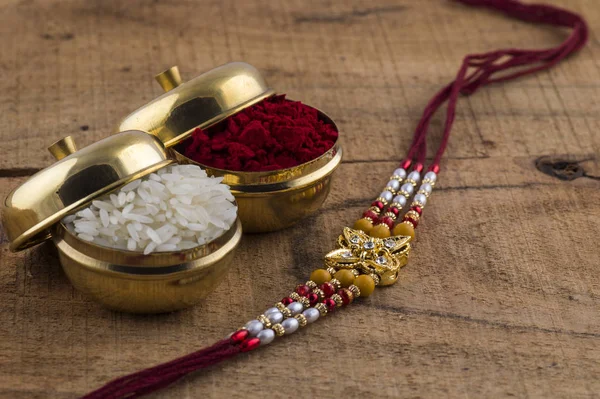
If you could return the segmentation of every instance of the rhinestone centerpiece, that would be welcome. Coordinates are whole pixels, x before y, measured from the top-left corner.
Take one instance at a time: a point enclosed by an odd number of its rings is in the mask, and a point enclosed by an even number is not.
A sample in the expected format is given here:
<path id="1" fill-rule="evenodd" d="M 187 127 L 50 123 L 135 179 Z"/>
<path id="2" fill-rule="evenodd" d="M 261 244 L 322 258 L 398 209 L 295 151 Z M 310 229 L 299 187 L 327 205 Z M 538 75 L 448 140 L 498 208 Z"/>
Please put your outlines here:
<path id="1" fill-rule="evenodd" d="M 369 250 L 371 250 L 375 248 L 375 245 L 373 241 L 368 241 L 363 244 L 364 249 Z"/>

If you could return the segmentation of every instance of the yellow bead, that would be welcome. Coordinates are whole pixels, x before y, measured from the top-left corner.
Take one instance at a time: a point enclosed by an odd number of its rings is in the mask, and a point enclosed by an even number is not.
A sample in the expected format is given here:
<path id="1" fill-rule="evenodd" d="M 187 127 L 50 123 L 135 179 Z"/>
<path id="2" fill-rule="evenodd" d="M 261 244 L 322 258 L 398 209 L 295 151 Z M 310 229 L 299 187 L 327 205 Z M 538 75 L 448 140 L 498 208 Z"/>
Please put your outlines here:
<path id="1" fill-rule="evenodd" d="M 314 281 L 317 285 L 320 285 L 331 280 L 331 275 L 327 270 L 323 269 L 317 269 L 312 272 L 310 276 L 310 280 Z"/>
<path id="2" fill-rule="evenodd" d="M 375 283 L 372 277 L 365 275 L 360 275 L 355 279 L 354 284 L 359 288 L 360 292 L 360 297 L 367 297 L 371 295 L 375 288 Z"/>
<path id="3" fill-rule="evenodd" d="M 373 229 L 373 225 L 371 221 L 367 219 L 363 218 L 358 220 L 354 223 L 354 224 L 353 228 L 356 230 L 360 230 L 368 234 Z"/>
<path id="4" fill-rule="evenodd" d="M 400 223 L 394 227 L 393 232 L 394 236 L 409 236 L 414 240 L 415 236 L 415 232 L 413 227 L 409 224 L 405 223 Z"/>
<path id="5" fill-rule="evenodd" d="M 378 238 L 385 238 L 390 237 L 390 231 L 389 227 L 385 224 L 378 224 L 371 230 L 370 235 L 371 237 Z"/>
<path id="6" fill-rule="evenodd" d="M 339 281 L 342 287 L 346 288 L 353 284 L 355 279 L 354 273 L 350 270 L 346 269 L 342 269 L 335 273 L 334 277 Z"/>

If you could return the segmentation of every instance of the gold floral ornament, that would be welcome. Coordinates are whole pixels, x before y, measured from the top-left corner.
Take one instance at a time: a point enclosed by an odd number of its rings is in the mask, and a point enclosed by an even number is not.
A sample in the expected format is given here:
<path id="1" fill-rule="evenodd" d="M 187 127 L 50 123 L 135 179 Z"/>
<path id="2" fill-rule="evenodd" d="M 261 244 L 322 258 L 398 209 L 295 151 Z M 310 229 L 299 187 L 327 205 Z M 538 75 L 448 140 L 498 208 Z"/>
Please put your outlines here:
<path id="1" fill-rule="evenodd" d="M 407 264 L 410 247 L 411 236 L 394 236 L 382 239 L 371 237 L 362 231 L 346 227 L 338 239 L 338 244 L 340 248 L 332 251 L 325 256 L 325 267 L 331 267 L 337 270 L 342 269 L 354 269 L 365 274 L 376 274 L 380 279 L 379 285 L 391 285 L 397 281 L 400 268 Z"/>

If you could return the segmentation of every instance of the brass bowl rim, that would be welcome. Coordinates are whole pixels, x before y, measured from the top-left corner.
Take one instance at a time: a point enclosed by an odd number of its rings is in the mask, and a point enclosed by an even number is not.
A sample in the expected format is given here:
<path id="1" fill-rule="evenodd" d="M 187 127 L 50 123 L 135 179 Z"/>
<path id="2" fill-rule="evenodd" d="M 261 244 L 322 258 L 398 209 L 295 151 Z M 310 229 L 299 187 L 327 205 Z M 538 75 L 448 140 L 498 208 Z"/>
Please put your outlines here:
<path id="1" fill-rule="evenodd" d="M 34 246 L 50 238 L 52 234 L 45 231 L 62 220 L 66 216 L 84 207 L 94 199 L 102 195 L 109 193 L 126 184 L 171 164 L 176 161 L 169 158 L 165 160 L 120 179 L 85 197 L 60 210 L 49 217 L 39 222 L 18 236 L 10 243 L 9 248 L 11 252 L 21 251 Z"/>
<path id="2" fill-rule="evenodd" d="M 124 276 L 151 278 L 162 278 L 183 272 L 194 270 L 200 270 L 213 264 L 215 262 L 198 264 L 201 260 L 210 261 L 212 257 L 218 256 L 220 251 L 225 251 L 222 255 L 228 254 L 236 248 L 242 238 L 242 227 L 241 222 L 237 216 L 235 221 L 229 229 L 220 236 L 208 243 L 185 250 L 179 251 L 173 251 L 155 252 L 145 255 L 141 252 L 124 250 L 106 247 L 80 239 L 62 223 L 57 224 L 53 237 L 55 245 L 61 250 L 62 241 L 84 257 L 94 259 L 93 263 L 88 264 L 77 262 L 80 267 L 108 273 L 117 273 Z M 118 264 L 108 259 L 109 255 L 114 255 L 124 258 Z M 105 256 L 96 257 L 99 252 Z M 187 266 L 174 269 L 173 266 Z"/>

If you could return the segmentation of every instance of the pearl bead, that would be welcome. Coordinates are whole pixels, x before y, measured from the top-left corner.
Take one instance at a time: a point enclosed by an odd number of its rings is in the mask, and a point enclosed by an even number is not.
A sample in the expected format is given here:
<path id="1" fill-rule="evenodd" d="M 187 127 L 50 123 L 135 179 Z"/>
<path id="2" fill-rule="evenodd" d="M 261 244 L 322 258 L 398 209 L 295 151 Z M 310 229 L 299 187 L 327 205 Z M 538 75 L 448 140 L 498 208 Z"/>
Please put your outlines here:
<path id="1" fill-rule="evenodd" d="M 412 184 L 408 183 L 407 183 L 403 185 L 402 184 L 401 191 L 402 191 L 410 195 L 414 192 L 414 188 Z"/>
<path id="2" fill-rule="evenodd" d="M 415 194 L 414 201 L 419 203 L 424 206 L 425 204 L 426 206 L 427 198 L 425 195 L 421 194 L 417 194 L 416 196 Z"/>
<path id="3" fill-rule="evenodd" d="M 297 302 L 293 302 L 286 307 L 291 311 L 292 315 L 296 315 L 303 311 L 303 307 L 302 303 Z"/>
<path id="4" fill-rule="evenodd" d="M 272 307 L 268 309 L 264 312 L 265 317 L 266 316 L 268 316 L 268 315 L 273 313 L 280 312 L 278 308 L 274 307 Z"/>
<path id="5" fill-rule="evenodd" d="M 384 199 L 388 202 L 392 201 L 393 195 L 390 191 L 386 190 L 380 194 L 380 197 Z"/>
<path id="6" fill-rule="evenodd" d="M 404 195 L 399 195 L 394 197 L 393 202 L 397 203 L 401 206 L 399 207 L 403 207 L 406 205 L 407 201 L 406 197 L 402 196 Z"/>
<path id="7" fill-rule="evenodd" d="M 263 325 L 260 321 L 256 320 L 251 320 L 253 321 L 248 322 L 245 326 L 251 336 L 256 336 L 262 329 L 263 331 Z"/>
<path id="8" fill-rule="evenodd" d="M 395 191 L 397 191 L 400 186 L 400 182 L 397 180 L 391 180 L 387 183 L 387 187 L 389 187 L 393 189 Z"/>
<path id="9" fill-rule="evenodd" d="M 435 172 L 431 171 L 430 171 L 425 174 L 424 178 L 430 181 L 435 183 L 437 179 L 437 176 Z"/>
<path id="10" fill-rule="evenodd" d="M 291 334 L 296 331 L 299 327 L 299 323 L 297 319 L 293 318 L 287 318 L 280 324 L 284 327 L 285 333 L 286 335 Z"/>
<path id="11" fill-rule="evenodd" d="M 413 180 L 416 182 L 419 182 L 420 178 L 420 176 L 419 172 L 415 171 L 413 171 L 408 175 L 408 179 Z"/>
<path id="12" fill-rule="evenodd" d="M 420 191 L 424 191 L 425 193 L 430 194 L 432 191 L 432 186 L 428 183 L 422 183 L 420 187 Z"/>
<path id="13" fill-rule="evenodd" d="M 270 343 L 274 340 L 275 336 L 275 334 L 274 330 L 270 329 L 265 329 L 258 333 L 257 337 L 260 341 L 260 345 L 266 345 Z"/>
<path id="14" fill-rule="evenodd" d="M 401 168 L 397 168 L 393 173 L 394 176 L 397 176 L 403 179 L 405 178 L 407 174 L 405 170 L 406 169 Z"/>
<path id="15" fill-rule="evenodd" d="M 269 313 L 271 314 L 266 315 L 269 320 L 272 324 L 276 324 L 281 322 L 283 319 L 283 315 L 281 312 L 277 311 L 278 312 Z"/>
<path id="16" fill-rule="evenodd" d="M 318 309 L 314 308 L 308 308 L 302 313 L 305 317 L 307 321 L 307 323 L 311 323 L 315 321 L 320 317 L 320 313 Z"/>

